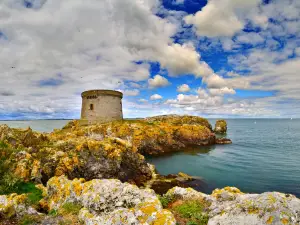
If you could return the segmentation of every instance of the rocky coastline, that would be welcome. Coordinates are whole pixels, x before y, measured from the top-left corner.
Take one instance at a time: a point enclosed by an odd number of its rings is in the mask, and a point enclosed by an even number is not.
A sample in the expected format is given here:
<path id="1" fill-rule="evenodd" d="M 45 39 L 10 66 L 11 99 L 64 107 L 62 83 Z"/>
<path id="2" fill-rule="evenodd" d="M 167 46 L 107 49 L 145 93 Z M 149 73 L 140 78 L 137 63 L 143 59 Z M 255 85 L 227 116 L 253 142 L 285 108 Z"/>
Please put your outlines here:
<path id="1" fill-rule="evenodd" d="M 151 224 L 155 225 L 168 224 L 279 224 L 299 224 L 300 218 L 300 200 L 294 196 L 277 193 L 251 194 L 244 194 L 236 188 L 217 189 L 210 196 L 199 192 L 207 185 L 202 180 L 182 173 L 165 176 L 158 174 L 153 165 L 148 164 L 145 159 L 146 155 L 157 156 L 177 151 L 181 151 L 190 146 L 202 146 L 220 144 L 230 144 L 231 140 L 224 137 L 218 138 L 215 133 L 224 134 L 227 130 L 226 121 L 218 121 L 214 130 L 206 119 L 194 116 L 182 116 L 172 115 L 146 118 L 147 119 L 115 121 L 109 123 L 81 126 L 79 121 L 73 121 L 69 123 L 62 129 L 55 130 L 51 133 L 39 133 L 29 129 L 15 129 L 4 125 L 0 125 L 0 224 L 86 224 L 90 225 L 131 224 Z"/>

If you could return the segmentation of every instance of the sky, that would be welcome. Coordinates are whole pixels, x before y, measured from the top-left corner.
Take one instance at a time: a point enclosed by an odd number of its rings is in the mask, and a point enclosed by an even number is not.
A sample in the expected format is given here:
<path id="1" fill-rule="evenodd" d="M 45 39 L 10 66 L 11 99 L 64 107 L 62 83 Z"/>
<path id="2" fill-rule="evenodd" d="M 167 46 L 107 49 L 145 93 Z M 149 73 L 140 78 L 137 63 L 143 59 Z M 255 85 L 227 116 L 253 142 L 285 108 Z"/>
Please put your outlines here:
<path id="1" fill-rule="evenodd" d="M 80 118 L 81 92 L 92 89 L 107 89 L 118 90 L 124 92 L 123 105 L 124 117 L 142 117 L 166 114 L 186 114 L 214 118 L 295 118 L 300 116 L 300 0 L 139 0 L 0 0 L 0 119 L 35 119 Z"/>

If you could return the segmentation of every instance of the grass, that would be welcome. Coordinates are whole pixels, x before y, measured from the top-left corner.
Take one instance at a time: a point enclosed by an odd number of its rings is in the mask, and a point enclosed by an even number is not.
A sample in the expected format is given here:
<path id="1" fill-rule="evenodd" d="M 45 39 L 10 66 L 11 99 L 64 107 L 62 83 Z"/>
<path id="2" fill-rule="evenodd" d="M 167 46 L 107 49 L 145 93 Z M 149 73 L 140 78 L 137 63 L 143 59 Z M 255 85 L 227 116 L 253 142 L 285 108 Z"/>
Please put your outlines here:
<path id="1" fill-rule="evenodd" d="M 176 213 L 180 217 L 188 220 L 187 225 L 206 225 L 208 222 L 209 217 L 208 217 L 207 213 L 204 212 L 204 208 L 203 204 L 199 201 L 187 201 L 180 205 L 175 207 L 173 209 Z"/>
<path id="2" fill-rule="evenodd" d="M 158 195 L 158 197 L 163 207 L 163 208 L 167 208 L 169 204 L 173 202 L 174 200 L 174 198 L 170 196 L 162 195 L 164 196 Z"/>
<path id="3" fill-rule="evenodd" d="M 57 216 L 58 215 L 58 211 L 54 209 L 50 210 L 48 213 L 48 215 L 53 216 Z"/>
<path id="4" fill-rule="evenodd" d="M 2 141 L 0 141 L 0 148 L 8 148 L 8 145 Z"/>

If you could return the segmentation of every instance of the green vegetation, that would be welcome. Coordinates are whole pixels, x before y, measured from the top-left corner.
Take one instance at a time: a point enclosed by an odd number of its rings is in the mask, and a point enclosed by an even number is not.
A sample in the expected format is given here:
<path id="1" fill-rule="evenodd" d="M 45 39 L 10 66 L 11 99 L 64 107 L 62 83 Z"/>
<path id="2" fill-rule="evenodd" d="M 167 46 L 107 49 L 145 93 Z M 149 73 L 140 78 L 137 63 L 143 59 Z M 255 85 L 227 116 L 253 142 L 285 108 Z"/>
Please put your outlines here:
<path id="1" fill-rule="evenodd" d="M 19 189 L 21 193 L 28 193 L 27 195 L 28 199 L 28 203 L 31 205 L 37 205 L 42 198 L 43 198 L 42 191 L 40 189 L 36 188 L 34 184 L 32 183 L 22 183 Z"/>
<path id="2" fill-rule="evenodd" d="M 3 148 L 8 148 L 8 145 L 2 141 L 0 141 L 0 149 Z"/>
<path id="3" fill-rule="evenodd" d="M 10 172 L 10 167 L 11 165 L 9 164 L 7 159 L 10 158 L 13 153 L 18 151 L 14 149 L 10 149 L 6 143 L 2 142 L 0 142 L 0 195 L 14 193 L 18 187 L 18 186 L 21 181 Z"/>
<path id="4" fill-rule="evenodd" d="M 54 209 L 53 209 L 49 211 L 48 214 L 50 216 L 57 216 L 58 215 L 58 211 Z"/>
<path id="5" fill-rule="evenodd" d="M 36 205 L 42 198 L 42 191 L 36 188 L 34 183 L 26 183 L 22 180 L 15 176 L 11 171 L 11 167 L 10 160 L 6 160 L 12 157 L 13 153 L 20 151 L 20 150 L 9 148 L 9 147 L 6 143 L 2 142 L 0 142 L 0 195 L 5 195 L 13 193 L 22 194 L 26 193 L 28 198 L 27 200 L 30 205 Z"/>
<path id="6" fill-rule="evenodd" d="M 30 225 L 38 223 L 40 220 L 41 219 L 37 216 L 29 215 L 25 215 L 18 221 L 18 225 Z"/>
<path id="7" fill-rule="evenodd" d="M 174 201 L 174 197 L 163 195 L 164 196 L 158 195 L 158 197 L 163 207 L 163 208 L 167 208 L 169 204 L 173 202 Z"/>
<path id="8" fill-rule="evenodd" d="M 67 214 L 78 215 L 79 212 L 83 206 L 79 204 L 73 203 L 68 202 L 70 203 L 65 203 L 62 207 L 62 211 L 61 213 L 63 214 Z"/>
<path id="9" fill-rule="evenodd" d="M 187 225 L 206 225 L 208 222 L 209 217 L 208 217 L 207 213 L 203 212 L 204 211 L 204 207 L 202 203 L 199 201 L 187 201 L 180 205 L 175 207 L 174 208 L 173 210 L 182 218 L 188 219 Z"/>

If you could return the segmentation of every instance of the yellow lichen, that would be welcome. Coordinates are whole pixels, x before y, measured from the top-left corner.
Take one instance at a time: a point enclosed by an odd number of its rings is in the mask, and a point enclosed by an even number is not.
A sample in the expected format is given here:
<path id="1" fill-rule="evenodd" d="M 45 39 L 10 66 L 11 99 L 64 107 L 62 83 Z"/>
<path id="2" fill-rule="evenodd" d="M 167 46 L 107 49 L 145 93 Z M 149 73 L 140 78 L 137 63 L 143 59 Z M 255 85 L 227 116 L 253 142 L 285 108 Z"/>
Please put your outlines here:
<path id="1" fill-rule="evenodd" d="M 273 215 L 272 217 L 271 215 L 266 222 L 268 224 L 272 224 L 274 219 Z"/>
<path id="2" fill-rule="evenodd" d="M 285 225 L 288 224 L 289 224 L 289 220 L 286 218 L 282 218 L 281 221 L 281 223 Z"/>

